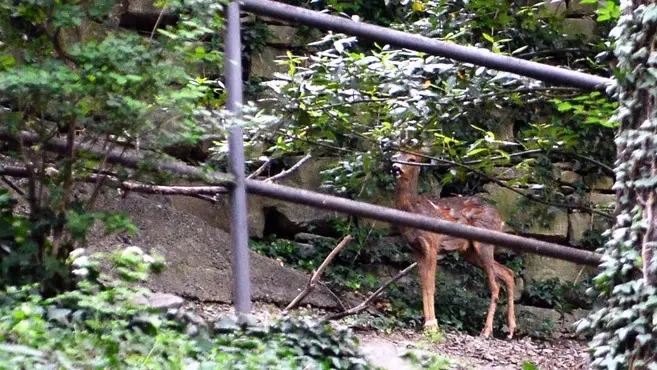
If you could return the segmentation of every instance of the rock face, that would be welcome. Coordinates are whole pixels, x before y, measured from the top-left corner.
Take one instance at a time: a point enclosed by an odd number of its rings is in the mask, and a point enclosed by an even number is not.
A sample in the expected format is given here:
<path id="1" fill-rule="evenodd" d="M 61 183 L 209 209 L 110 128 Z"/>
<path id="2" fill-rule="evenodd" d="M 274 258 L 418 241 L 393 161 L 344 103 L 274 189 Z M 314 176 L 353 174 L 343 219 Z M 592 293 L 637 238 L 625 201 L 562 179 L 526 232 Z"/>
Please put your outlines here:
<path id="1" fill-rule="evenodd" d="M 125 212 L 131 215 L 134 224 L 140 229 L 136 236 L 130 238 L 130 243 L 142 247 L 145 251 L 154 250 L 165 257 L 167 266 L 164 272 L 151 278 L 148 285 L 152 289 L 185 297 L 190 297 L 201 300 L 230 303 L 232 299 L 232 277 L 230 235 L 225 232 L 212 227 L 197 217 L 176 210 L 165 203 L 157 202 L 158 197 L 147 198 L 136 195 L 130 195 L 124 199 L 118 198 L 114 192 L 110 190 L 99 199 L 98 209 Z M 272 260 L 250 251 L 250 265 L 252 296 L 254 300 L 283 304 L 289 303 L 306 285 L 308 277 L 300 272 L 281 266 Z M 89 241 L 90 249 L 97 251 L 113 251 L 118 244 L 116 235 L 103 236 L 100 228 L 91 233 L 94 237 Z M 304 302 L 320 307 L 334 307 L 335 303 L 332 297 L 319 286 Z"/>
<path id="2" fill-rule="evenodd" d="M 135 299 L 134 302 L 139 304 L 146 305 L 152 308 L 164 310 L 174 308 L 180 308 L 184 302 L 183 298 L 172 294 L 159 292 L 153 292 L 149 297 L 140 296 Z"/>
<path id="3" fill-rule="evenodd" d="M 258 77 L 265 78 L 269 78 L 276 73 L 287 73 L 288 67 L 285 65 L 276 64 L 276 60 L 285 55 L 285 50 L 272 47 L 265 47 L 264 49 L 253 53 L 251 61 L 251 74 Z"/>
<path id="4" fill-rule="evenodd" d="M 579 212 L 577 213 L 571 213 L 569 216 L 569 241 L 571 245 L 577 245 L 581 242 L 584 237 L 585 232 L 591 228 L 592 219 L 591 214 Z"/>
<path id="5" fill-rule="evenodd" d="M 544 208 L 546 213 L 550 211 L 553 215 L 550 225 L 546 226 L 536 223 L 532 223 L 529 228 L 522 230 L 514 230 L 509 223 L 510 220 L 518 220 L 519 216 L 518 209 L 518 202 L 522 196 L 516 192 L 493 183 L 489 183 L 483 187 L 488 193 L 480 194 L 481 197 L 489 200 L 495 205 L 506 222 L 505 229 L 506 232 L 513 232 L 523 235 L 551 241 L 562 241 L 566 239 L 568 232 L 568 215 L 566 211 L 562 209 L 550 209 L 546 206 L 539 206 Z M 532 221 L 528 217 L 526 221 Z"/>
<path id="6" fill-rule="evenodd" d="M 524 263 L 525 271 L 524 276 L 528 282 L 536 282 L 548 280 L 553 278 L 557 278 L 563 282 L 573 282 L 580 280 L 593 272 L 593 268 L 587 266 L 581 265 L 566 261 L 538 255 L 532 254 L 526 254 L 524 257 Z"/>
<path id="7" fill-rule="evenodd" d="M 594 190 L 611 191 L 612 188 L 614 183 L 614 179 L 608 176 L 603 176 L 601 177 L 597 177 L 593 180 L 589 181 L 585 181 L 585 182 L 590 188 Z"/>
<path id="8" fill-rule="evenodd" d="M 519 332 L 530 334 L 536 334 L 541 332 L 566 333 L 575 333 L 575 323 L 588 315 L 588 311 L 580 309 L 574 310 L 570 313 L 561 314 L 554 310 L 529 306 L 516 305 L 516 313 Z"/>
<path id="9" fill-rule="evenodd" d="M 595 192 L 594 192 L 590 194 L 590 201 L 595 204 L 598 205 L 608 207 L 613 207 L 616 201 L 616 195 L 614 194 L 606 194 Z"/>
<path id="10" fill-rule="evenodd" d="M 368 341 L 361 346 L 360 350 L 364 355 L 370 364 L 377 368 L 401 370 L 411 370 L 416 368 L 411 362 L 403 358 L 402 359 L 403 352 L 399 350 L 396 345 L 388 341 L 380 339 L 374 339 Z"/>

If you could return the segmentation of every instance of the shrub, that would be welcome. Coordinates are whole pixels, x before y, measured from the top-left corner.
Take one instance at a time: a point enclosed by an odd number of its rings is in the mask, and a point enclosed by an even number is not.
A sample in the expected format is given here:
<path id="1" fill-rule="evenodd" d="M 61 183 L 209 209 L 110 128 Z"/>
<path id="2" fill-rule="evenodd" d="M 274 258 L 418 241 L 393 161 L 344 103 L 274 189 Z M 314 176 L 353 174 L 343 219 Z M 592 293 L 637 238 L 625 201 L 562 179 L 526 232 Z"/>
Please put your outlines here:
<path id="1" fill-rule="evenodd" d="M 357 341 L 348 330 L 340 330 L 309 320 L 287 318 L 268 326 L 260 326 L 247 322 L 239 324 L 228 316 L 214 322 L 206 322 L 189 312 L 173 308 L 165 312 L 140 304 L 135 298 L 141 295 L 149 295 L 149 290 L 137 286 L 153 271 L 160 271 L 163 261 L 142 252 L 139 248 L 131 247 L 110 255 L 99 254 L 88 256 L 80 250 L 73 251 L 69 262 L 78 281 L 76 289 L 48 298 L 42 296 L 36 284 L 19 287 L 8 287 L 0 297 L 0 342 L 0 368 L 65 368 L 220 369 L 288 369 L 292 368 L 339 369 L 369 369 L 367 362 L 357 353 Z M 101 271 L 100 266 L 111 266 L 106 272 Z"/>

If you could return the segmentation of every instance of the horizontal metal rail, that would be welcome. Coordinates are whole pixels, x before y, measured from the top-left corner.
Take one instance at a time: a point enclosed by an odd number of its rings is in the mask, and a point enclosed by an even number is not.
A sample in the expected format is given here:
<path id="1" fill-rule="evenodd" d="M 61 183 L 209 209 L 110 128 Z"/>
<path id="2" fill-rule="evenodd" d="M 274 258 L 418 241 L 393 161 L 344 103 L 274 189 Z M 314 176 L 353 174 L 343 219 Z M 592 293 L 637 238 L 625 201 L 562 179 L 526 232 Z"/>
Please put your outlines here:
<path id="1" fill-rule="evenodd" d="M 482 228 L 464 225 L 390 208 L 291 187 L 247 179 L 246 182 L 247 192 L 267 197 L 285 201 L 387 222 L 395 225 L 415 228 L 461 238 L 483 242 L 505 247 L 515 251 L 541 255 L 592 266 L 596 266 L 600 263 L 602 255 L 569 247 Z"/>
<path id="2" fill-rule="evenodd" d="M 607 85 L 611 83 L 610 79 L 581 72 L 548 65 L 494 53 L 486 49 L 459 45 L 433 39 L 419 35 L 400 31 L 322 13 L 269 0 L 239 0 L 242 10 L 291 22 L 294 24 L 310 26 L 325 30 L 331 30 L 398 47 L 414 50 L 469 63 L 533 78 L 549 83 L 570 86 L 589 90 L 602 89 Z"/>
<path id="3" fill-rule="evenodd" d="M 489 243 L 508 248 L 514 251 L 541 255 L 592 266 L 598 266 L 603 255 L 556 244 L 485 229 L 444 221 L 439 219 L 357 201 L 286 186 L 268 183 L 250 179 L 245 179 L 246 192 L 285 201 L 387 222 L 399 226 L 405 226 L 461 238 Z M 167 171 L 210 183 L 231 187 L 234 181 L 232 177 L 224 173 L 207 173 L 196 168 L 179 162 L 169 162 L 161 161 L 147 166 L 148 161 L 132 151 L 112 151 L 108 155 L 98 146 L 80 144 L 75 147 L 78 152 L 85 152 L 102 158 L 106 156 L 108 163 L 122 164 L 127 167 L 153 171 Z M 28 132 L 17 134 L 0 131 L 0 140 L 12 141 L 17 143 L 19 135 L 25 144 L 30 145 L 38 142 L 38 136 Z M 44 147 L 55 152 L 66 153 L 67 148 L 66 141 L 59 139 L 50 139 Z"/>

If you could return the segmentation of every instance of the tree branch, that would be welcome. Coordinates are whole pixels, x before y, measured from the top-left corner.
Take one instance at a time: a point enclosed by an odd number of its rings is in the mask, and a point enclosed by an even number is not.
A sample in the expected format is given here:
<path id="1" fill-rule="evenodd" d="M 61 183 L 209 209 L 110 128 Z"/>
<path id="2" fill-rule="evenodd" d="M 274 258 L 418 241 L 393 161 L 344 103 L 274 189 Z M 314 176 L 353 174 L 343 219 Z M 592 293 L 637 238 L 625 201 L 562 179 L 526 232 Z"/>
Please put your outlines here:
<path id="1" fill-rule="evenodd" d="M 367 308 L 369 304 L 383 292 L 386 288 L 400 279 L 411 271 L 417 266 L 417 261 L 400 272 L 384 284 L 380 286 L 377 290 L 370 294 L 368 298 L 357 306 L 354 307 L 342 312 L 334 314 L 328 315 L 321 320 L 323 321 L 327 321 L 340 319 L 349 316 L 360 313 Z"/>
<path id="2" fill-rule="evenodd" d="M 248 179 L 252 179 L 258 176 L 263 172 L 270 166 L 271 162 L 271 158 L 269 158 L 257 169 L 254 172 L 247 176 Z"/>
<path id="3" fill-rule="evenodd" d="M 134 151 L 111 149 L 113 150 L 106 151 L 96 145 L 92 145 L 84 143 L 80 143 L 75 146 L 76 152 L 85 152 L 100 158 L 107 154 L 107 163 L 121 164 L 131 168 L 138 168 L 155 172 L 170 172 L 189 177 L 202 180 L 213 185 L 228 186 L 232 186 L 232 176 L 228 174 L 222 174 L 206 171 L 186 164 L 179 161 L 175 161 L 159 160 L 150 162 L 143 157 L 135 154 Z M 18 134 L 6 131 L 0 129 L 0 140 L 4 140 L 16 142 L 19 141 L 29 144 L 40 143 L 48 150 L 61 153 L 65 153 L 66 149 L 66 143 L 59 139 L 52 139 L 44 142 L 34 133 L 23 131 Z"/>
<path id="4" fill-rule="evenodd" d="M 102 186 L 104 177 L 97 181 L 87 204 L 86 205 L 86 209 L 91 209 L 93 206 L 96 200 Z M 112 145 L 109 141 L 109 135 L 108 135 L 104 144 L 103 145 L 103 149 L 106 150 L 105 154 L 102 158 L 99 164 L 97 172 L 100 173 L 103 169 L 107 161 L 107 157 Z M 124 147 L 121 156 L 125 150 Z"/>
<path id="5" fill-rule="evenodd" d="M 599 161 L 592 158 L 575 153 L 557 149 L 553 150 L 547 151 L 543 149 L 531 149 L 533 150 L 521 151 L 523 152 L 512 153 L 507 156 L 496 156 L 488 158 L 488 160 L 495 161 L 493 160 L 504 159 L 508 157 L 529 156 L 540 153 L 551 154 L 549 153 L 554 153 L 568 157 L 571 157 L 586 161 L 597 166 L 610 176 L 615 177 L 614 169 Z M 475 160 L 467 161 L 463 162 L 463 164 L 468 165 L 481 163 L 485 161 L 484 159 Z M 439 165 L 426 164 L 432 166 L 441 166 Z"/>
<path id="6" fill-rule="evenodd" d="M 150 35 L 149 40 L 151 42 L 157 29 L 160 23 L 167 6 L 166 5 L 162 7 L 159 13 L 153 28 Z"/>
<path id="7" fill-rule="evenodd" d="M 292 302 L 286 307 L 284 311 L 287 311 L 295 307 L 309 294 L 314 290 L 316 284 L 320 278 L 324 271 L 335 257 L 340 253 L 342 249 L 347 246 L 349 242 L 353 239 L 351 235 L 346 235 L 342 240 L 329 254 L 322 263 L 317 270 L 312 272 L 308 281 L 306 288 L 294 298 Z"/>
<path id="8" fill-rule="evenodd" d="M 579 48 L 563 48 L 565 49 L 550 50 L 546 50 L 524 53 L 516 55 L 517 58 L 528 59 L 537 56 L 546 56 L 559 54 L 574 53 L 586 53 L 590 54 L 593 51 Z"/>
<path id="9" fill-rule="evenodd" d="M 132 191 L 140 193 L 167 195 L 184 195 L 189 196 L 212 195 L 228 193 L 229 190 L 225 187 L 219 186 L 169 186 L 145 184 L 133 181 L 120 181 L 116 178 L 105 175 L 91 174 L 78 179 L 81 181 L 92 183 L 96 183 L 100 181 L 104 181 L 110 186 L 128 191 Z M 28 169 L 25 167 L 18 166 L 0 165 L 0 176 L 7 176 L 23 178 L 30 176 Z M 45 172 L 42 176 L 49 176 Z M 209 200 L 206 197 L 201 199 Z"/>
<path id="10" fill-rule="evenodd" d="M 291 175 L 297 171 L 298 170 L 299 170 L 302 165 L 311 158 L 311 154 L 307 154 L 295 164 L 292 167 L 262 181 L 267 182 L 271 182 L 275 181 L 280 180 Z"/>

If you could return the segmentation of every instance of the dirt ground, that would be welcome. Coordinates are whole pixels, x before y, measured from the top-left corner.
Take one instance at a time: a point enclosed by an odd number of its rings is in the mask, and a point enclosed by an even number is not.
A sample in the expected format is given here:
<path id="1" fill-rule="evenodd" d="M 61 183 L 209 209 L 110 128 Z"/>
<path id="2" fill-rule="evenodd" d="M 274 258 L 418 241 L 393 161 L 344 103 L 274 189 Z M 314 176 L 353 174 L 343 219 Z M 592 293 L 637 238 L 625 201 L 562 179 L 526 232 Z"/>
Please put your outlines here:
<path id="1" fill-rule="evenodd" d="M 406 350 L 417 351 L 421 353 L 444 356 L 451 360 L 454 369 L 476 369 L 480 370 L 489 369 L 522 369 L 523 363 L 531 362 L 539 369 L 543 370 L 562 369 L 574 370 L 585 369 L 587 364 L 586 349 L 586 343 L 570 339 L 561 339 L 550 341 L 539 341 L 526 338 L 509 340 L 493 339 L 484 339 L 477 336 L 454 332 L 446 332 L 441 340 L 434 342 L 428 340 L 420 333 L 410 332 L 396 332 L 388 335 L 374 332 L 358 334 L 362 344 L 374 343 L 378 346 L 390 343 L 397 347 L 399 354 Z"/>
<path id="2" fill-rule="evenodd" d="M 456 332 L 444 332 L 441 338 L 429 338 L 419 332 L 410 330 L 398 330 L 388 334 L 379 331 L 369 330 L 359 327 L 355 332 L 360 340 L 362 351 L 375 366 L 397 370 L 414 369 L 408 360 L 399 357 L 408 351 L 417 354 L 440 356 L 446 357 L 452 363 L 452 369 L 459 370 L 503 370 L 522 369 L 525 362 L 531 362 L 540 370 L 574 370 L 587 369 L 586 342 L 565 338 L 546 341 L 532 339 L 528 337 L 509 340 L 505 339 L 487 339 Z M 187 302 L 184 307 L 192 309 L 204 319 L 213 319 L 220 315 L 233 312 L 231 305 Z M 254 303 L 253 312 L 260 322 L 265 323 L 272 321 L 281 315 L 282 310 L 274 305 L 259 303 Z M 320 310 L 310 309 L 300 309 L 293 314 L 308 315 L 324 314 Z"/>

